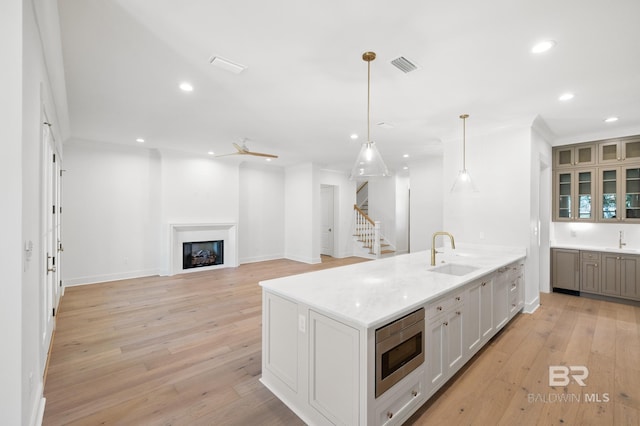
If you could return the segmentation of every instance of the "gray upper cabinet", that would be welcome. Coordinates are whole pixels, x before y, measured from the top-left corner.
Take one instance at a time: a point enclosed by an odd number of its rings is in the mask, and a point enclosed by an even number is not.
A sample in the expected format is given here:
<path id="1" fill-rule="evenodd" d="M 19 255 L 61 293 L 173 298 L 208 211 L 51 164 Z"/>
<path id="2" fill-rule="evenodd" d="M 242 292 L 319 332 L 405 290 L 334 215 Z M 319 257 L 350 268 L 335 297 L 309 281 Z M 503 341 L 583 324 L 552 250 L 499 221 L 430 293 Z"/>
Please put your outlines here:
<path id="1" fill-rule="evenodd" d="M 640 136 L 633 136 L 631 137 L 602 141 L 598 143 L 598 164 L 605 164 L 618 163 L 622 161 L 640 161 Z"/>
<path id="2" fill-rule="evenodd" d="M 640 223 L 640 135 L 635 136 L 553 148 L 554 167 L 553 186 L 553 221 L 584 221 Z"/>
<path id="3" fill-rule="evenodd" d="M 559 168 L 594 165 L 596 162 L 596 145 L 592 143 L 584 144 L 555 148 L 553 153 L 554 159 L 554 167 Z"/>

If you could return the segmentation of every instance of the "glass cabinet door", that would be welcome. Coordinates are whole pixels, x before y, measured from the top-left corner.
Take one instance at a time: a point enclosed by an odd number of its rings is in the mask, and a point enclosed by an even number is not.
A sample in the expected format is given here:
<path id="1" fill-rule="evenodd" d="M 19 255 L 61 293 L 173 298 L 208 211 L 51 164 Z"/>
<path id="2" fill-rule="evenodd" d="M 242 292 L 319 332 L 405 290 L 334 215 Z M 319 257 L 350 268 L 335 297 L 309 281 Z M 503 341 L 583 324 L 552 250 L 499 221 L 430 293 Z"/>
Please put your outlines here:
<path id="1" fill-rule="evenodd" d="M 573 219 L 582 220 L 594 220 L 592 205 L 593 202 L 594 186 L 593 178 L 594 174 L 591 170 L 588 171 L 577 171 L 576 175 L 578 182 L 577 194 L 578 208 L 578 216 Z"/>
<path id="2" fill-rule="evenodd" d="M 640 160 L 640 140 L 631 140 L 623 142 L 624 150 L 624 158 L 628 160 Z"/>
<path id="3" fill-rule="evenodd" d="M 599 212 L 599 219 L 605 221 L 616 221 L 621 218 L 618 211 L 619 193 L 619 168 L 613 168 L 611 169 L 602 169 L 599 171 L 600 175 L 600 183 L 601 203 Z"/>
<path id="4" fill-rule="evenodd" d="M 635 167 L 631 168 L 625 168 L 624 194 L 625 210 L 625 216 L 627 220 L 640 220 L 640 167 Z"/>
<path id="5" fill-rule="evenodd" d="M 586 145 L 584 146 L 580 146 L 576 147 L 574 155 L 575 159 L 574 164 L 582 166 L 595 164 L 595 145 Z"/>
<path id="6" fill-rule="evenodd" d="M 557 176 L 557 208 L 556 212 L 558 220 L 571 220 L 572 218 L 571 204 L 572 188 L 572 172 L 557 173 Z"/>
<path id="7" fill-rule="evenodd" d="M 622 154 L 620 151 L 620 143 L 617 141 L 613 141 L 609 142 L 601 142 L 599 145 L 599 158 L 598 160 L 600 164 L 605 163 L 612 163 L 617 162 L 622 160 Z"/>

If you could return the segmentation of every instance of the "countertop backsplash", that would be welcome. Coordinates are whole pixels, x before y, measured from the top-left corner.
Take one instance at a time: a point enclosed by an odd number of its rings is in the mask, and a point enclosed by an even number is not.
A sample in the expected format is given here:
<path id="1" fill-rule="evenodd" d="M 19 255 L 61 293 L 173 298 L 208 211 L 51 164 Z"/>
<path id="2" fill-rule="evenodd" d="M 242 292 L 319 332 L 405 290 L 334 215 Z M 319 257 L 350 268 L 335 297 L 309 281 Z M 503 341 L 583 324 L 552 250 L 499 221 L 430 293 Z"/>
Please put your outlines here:
<path id="1" fill-rule="evenodd" d="M 560 245 L 564 244 L 569 245 L 608 248 L 617 248 L 619 243 L 619 231 L 623 232 L 622 242 L 627 244 L 624 248 L 640 250 L 640 225 L 621 223 L 617 224 L 611 223 L 588 223 L 584 222 L 578 223 L 573 222 L 571 223 L 553 222 L 550 228 L 551 245 Z"/>

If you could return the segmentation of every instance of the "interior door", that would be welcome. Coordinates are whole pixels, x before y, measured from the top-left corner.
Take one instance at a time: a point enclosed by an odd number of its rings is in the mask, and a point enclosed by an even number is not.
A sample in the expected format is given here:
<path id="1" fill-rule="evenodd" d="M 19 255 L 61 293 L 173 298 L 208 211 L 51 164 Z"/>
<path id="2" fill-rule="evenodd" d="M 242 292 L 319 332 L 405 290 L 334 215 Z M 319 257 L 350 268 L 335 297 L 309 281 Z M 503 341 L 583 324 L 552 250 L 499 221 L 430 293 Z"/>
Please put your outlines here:
<path id="1" fill-rule="evenodd" d="M 327 185 L 321 185 L 321 248 L 320 253 L 323 255 L 334 256 L 334 187 Z"/>
<path id="2" fill-rule="evenodd" d="M 42 132 L 43 168 L 43 204 L 42 208 L 43 222 L 42 249 L 43 266 L 42 271 L 43 278 L 42 297 L 42 359 L 43 367 L 45 366 L 53 332 L 55 311 L 59 297 L 57 265 L 58 237 L 58 221 L 57 217 L 58 201 L 58 183 L 59 167 L 57 163 L 55 148 L 55 142 L 49 125 L 45 121 Z"/>

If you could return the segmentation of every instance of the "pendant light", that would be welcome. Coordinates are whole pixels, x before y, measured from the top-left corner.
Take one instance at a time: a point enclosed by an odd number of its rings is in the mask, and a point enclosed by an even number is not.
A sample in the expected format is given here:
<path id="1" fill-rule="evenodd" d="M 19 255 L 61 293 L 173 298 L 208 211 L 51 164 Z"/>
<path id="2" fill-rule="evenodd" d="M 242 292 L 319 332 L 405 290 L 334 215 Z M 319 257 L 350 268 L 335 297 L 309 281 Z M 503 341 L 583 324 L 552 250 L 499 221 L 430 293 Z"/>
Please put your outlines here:
<path id="1" fill-rule="evenodd" d="M 466 119 L 470 116 L 467 114 L 463 114 L 459 116 L 463 121 L 463 163 L 462 170 L 460 170 L 456 179 L 451 189 L 451 193 L 463 193 L 478 192 L 466 168 Z"/>
<path id="2" fill-rule="evenodd" d="M 367 104 L 367 140 L 362 145 L 351 172 L 350 179 L 365 179 L 370 177 L 383 176 L 388 176 L 389 172 L 375 144 L 370 137 L 370 71 L 371 61 L 375 60 L 376 56 L 375 52 L 366 52 L 362 54 L 362 59 L 367 62 L 368 66 Z"/>

